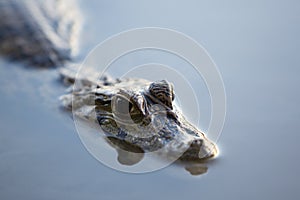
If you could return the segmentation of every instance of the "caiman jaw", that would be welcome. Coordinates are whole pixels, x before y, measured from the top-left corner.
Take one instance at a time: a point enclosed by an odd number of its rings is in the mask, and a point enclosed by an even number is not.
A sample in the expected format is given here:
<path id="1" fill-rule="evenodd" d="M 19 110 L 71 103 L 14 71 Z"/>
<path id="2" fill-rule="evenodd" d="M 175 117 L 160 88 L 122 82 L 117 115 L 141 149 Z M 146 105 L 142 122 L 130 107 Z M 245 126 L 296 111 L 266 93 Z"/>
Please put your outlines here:
<path id="1" fill-rule="evenodd" d="M 195 127 L 185 119 L 182 115 L 178 115 L 178 120 L 181 122 L 179 126 L 181 127 L 179 129 L 182 135 L 189 135 L 191 138 L 191 142 L 188 149 L 184 152 L 180 158 L 182 160 L 189 160 L 200 161 L 209 159 L 214 157 L 218 154 L 218 150 L 215 144 L 209 139 L 205 136 L 205 134 Z"/>
<path id="2" fill-rule="evenodd" d="M 212 158 L 216 156 L 218 151 L 216 145 L 208 139 L 206 138 L 199 139 L 196 137 L 194 141 L 191 143 L 189 148 L 184 152 L 180 158 L 181 160 L 186 161 L 199 161 L 206 160 Z"/>
<path id="3" fill-rule="evenodd" d="M 199 152 L 198 156 L 199 156 L 200 159 L 208 159 L 214 157 L 218 154 L 218 151 L 216 145 L 207 139 L 208 140 L 204 140 L 206 144 L 201 146 Z"/>

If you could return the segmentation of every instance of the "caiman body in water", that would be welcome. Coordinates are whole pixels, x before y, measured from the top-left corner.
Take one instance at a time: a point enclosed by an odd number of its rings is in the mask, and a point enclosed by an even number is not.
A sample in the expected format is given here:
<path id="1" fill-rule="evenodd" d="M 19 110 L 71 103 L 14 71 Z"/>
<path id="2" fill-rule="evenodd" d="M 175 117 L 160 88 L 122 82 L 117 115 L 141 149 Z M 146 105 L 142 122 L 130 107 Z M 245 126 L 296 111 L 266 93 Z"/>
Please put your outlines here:
<path id="1" fill-rule="evenodd" d="M 217 152 L 216 146 L 198 129 L 185 119 L 182 113 L 173 102 L 175 95 L 172 84 L 165 80 L 153 82 L 142 79 L 110 79 L 104 78 L 92 81 L 88 75 L 78 79 L 82 87 L 72 91 L 61 98 L 65 106 L 73 109 L 74 114 L 86 119 L 87 118 L 98 124 L 115 145 L 124 143 L 135 146 L 145 152 L 151 152 L 163 149 L 167 156 L 179 155 L 181 160 L 201 160 L 213 157 Z M 77 36 L 79 18 L 69 15 L 75 10 L 65 5 L 67 1 L 45 1 L 49 3 L 38 1 L 25 1 L 3 0 L 0 3 L 0 53 L 10 59 L 24 61 L 29 65 L 49 67 L 49 66 L 60 67 L 61 74 L 65 82 L 75 83 L 75 75 L 73 71 L 65 67 L 70 62 L 74 48 L 74 37 Z M 70 5 L 74 6 L 74 2 Z"/>

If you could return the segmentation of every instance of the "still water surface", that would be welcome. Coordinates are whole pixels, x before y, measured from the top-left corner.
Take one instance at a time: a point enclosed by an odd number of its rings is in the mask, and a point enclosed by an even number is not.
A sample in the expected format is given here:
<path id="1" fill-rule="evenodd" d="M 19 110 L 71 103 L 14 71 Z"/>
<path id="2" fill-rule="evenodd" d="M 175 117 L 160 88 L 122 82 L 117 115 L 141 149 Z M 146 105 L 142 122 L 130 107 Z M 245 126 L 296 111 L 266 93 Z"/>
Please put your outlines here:
<path id="1" fill-rule="evenodd" d="M 155 199 L 187 199 L 191 198 L 206 199 L 296 199 L 300 197 L 299 173 L 300 163 L 299 147 L 300 112 L 299 105 L 300 99 L 299 88 L 300 40 L 299 15 L 300 3 L 296 1 L 253 1 L 246 3 L 238 1 L 220 1 L 208 2 L 192 1 L 176 3 L 172 1 L 153 1 L 149 2 L 133 1 L 106 2 L 93 0 L 88 3 L 81 3 L 86 21 L 81 38 L 83 56 L 90 51 L 95 45 L 112 35 L 130 28 L 149 26 L 156 26 L 174 29 L 186 33 L 204 46 L 217 64 L 223 77 L 227 95 L 227 116 L 225 126 L 218 144 L 221 153 L 215 161 L 209 165 L 208 173 L 201 176 L 192 176 L 181 167 L 174 165 L 153 173 L 137 175 L 122 173 L 108 168 L 98 162 L 85 150 L 78 137 L 71 116 L 59 109 L 57 97 L 65 91 L 58 81 L 56 70 L 37 70 L 1 60 L 0 65 L 0 131 L 0 199 Z"/>

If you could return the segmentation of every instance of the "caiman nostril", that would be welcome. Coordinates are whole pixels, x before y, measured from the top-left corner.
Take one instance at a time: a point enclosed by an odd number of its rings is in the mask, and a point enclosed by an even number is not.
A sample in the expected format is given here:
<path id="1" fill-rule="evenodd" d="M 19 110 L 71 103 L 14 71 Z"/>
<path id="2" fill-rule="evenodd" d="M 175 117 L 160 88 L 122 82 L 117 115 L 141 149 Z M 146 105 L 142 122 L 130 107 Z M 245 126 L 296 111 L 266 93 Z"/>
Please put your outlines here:
<path id="1" fill-rule="evenodd" d="M 191 147 L 197 147 L 202 145 L 203 140 L 201 139 L 197 139 L 193 141 L 191 145 Z"/>

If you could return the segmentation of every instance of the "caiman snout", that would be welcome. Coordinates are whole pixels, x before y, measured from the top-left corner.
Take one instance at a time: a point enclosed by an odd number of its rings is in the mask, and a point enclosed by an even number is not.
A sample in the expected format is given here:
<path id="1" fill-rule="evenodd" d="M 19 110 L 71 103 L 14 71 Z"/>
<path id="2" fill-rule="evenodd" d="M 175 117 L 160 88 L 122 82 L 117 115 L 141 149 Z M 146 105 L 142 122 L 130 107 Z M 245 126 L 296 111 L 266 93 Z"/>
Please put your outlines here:
<path id="1" fill-rule="evenodd" d="M 185 160 L 189 161 L 191 160 L 195 161 L 199 160 L 198 161 L 206 160 L 212 158 L 216 156 L 218 151 L 216 145 L 208 139 L 204 137 L 203 139 L 201 138 L 195 138 L 195 140 L 191 143 L 189 148 L 184 152 L 180 158 L 181 160 Z"/>

